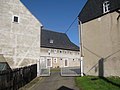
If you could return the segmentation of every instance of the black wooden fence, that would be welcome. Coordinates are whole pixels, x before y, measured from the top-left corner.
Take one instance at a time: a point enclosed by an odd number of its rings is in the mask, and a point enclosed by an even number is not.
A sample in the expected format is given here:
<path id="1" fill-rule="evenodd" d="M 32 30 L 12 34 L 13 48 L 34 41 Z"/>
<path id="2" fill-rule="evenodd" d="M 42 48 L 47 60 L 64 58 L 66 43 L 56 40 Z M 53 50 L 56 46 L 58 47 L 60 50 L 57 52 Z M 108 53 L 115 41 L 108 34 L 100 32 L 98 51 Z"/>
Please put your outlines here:
<path id="1" fill-rule="evenodd" d="M 21 87 L 28 83 L 32 80 L 37 76 L 37 65 L 35 64 L 33 65 L 21 68 L 15 69 L 11 71 L 6 71 L 8 70 L 4 71 L 0 71 L 0 90 L 17 90 Z"/>

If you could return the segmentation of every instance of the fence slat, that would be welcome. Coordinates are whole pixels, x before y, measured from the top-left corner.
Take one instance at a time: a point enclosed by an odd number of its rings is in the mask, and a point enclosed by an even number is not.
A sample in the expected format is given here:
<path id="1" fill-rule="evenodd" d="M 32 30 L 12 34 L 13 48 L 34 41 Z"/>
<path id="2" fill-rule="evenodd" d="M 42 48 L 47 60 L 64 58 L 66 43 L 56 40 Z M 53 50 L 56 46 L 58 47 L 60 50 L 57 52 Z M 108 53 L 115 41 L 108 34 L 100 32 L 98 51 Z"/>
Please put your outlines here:
<path id="1" fill-rule="evenodd" d="M 37 75 L 37 64 L 35 64 L 33 65 L 21 68 L 17 68 L 11 71 L 6 70 L 2 71 L 0 71 L 0 90 L 17 90 L 21 87 L 25 85 L 35 78 Z"/>

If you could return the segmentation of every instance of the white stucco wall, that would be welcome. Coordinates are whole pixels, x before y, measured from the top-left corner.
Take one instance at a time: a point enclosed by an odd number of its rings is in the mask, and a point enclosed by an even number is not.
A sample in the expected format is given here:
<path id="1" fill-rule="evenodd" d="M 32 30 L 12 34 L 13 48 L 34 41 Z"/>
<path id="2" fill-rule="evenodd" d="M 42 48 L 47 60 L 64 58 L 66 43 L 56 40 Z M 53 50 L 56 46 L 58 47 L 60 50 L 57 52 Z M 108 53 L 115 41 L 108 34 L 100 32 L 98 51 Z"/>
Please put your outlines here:
<path id="1" fill-rule="evenodd" d="M 103 65 L 103 72 L 104 76 L 120 76 L 120 17 L 118 21 L 117 18 L 120 15 L 116 12 L 114 12 L 105 15 L 101 17 L 90 21 L 83 24 L 83 43 L 84 49 L 83 47 L 84 59 L 84 73 L 88 75 L 98 75 L 100 74 L 100 70 L 102 67 L 98 65 L 101 58 L 105 59 L 104 60 Z"/>
<path id="2" fill-rule="evenodd" d="M 38 61 L 40 57 L 40 39 L 41 27 L 42 25 L 29 11 L 21 2 L 20 0 L 0 0 L 0 53 L 4 55 L 4 56 L 11 68 L 15 68 L 17 67 L 24 66 L 32 64 L 37 63 L 37 59 Z M 13 15 L 15 15 L 19 16 L 19 23 L 12 22 Z"/>
<path id="3" fill-rule="evenodd" d="M 68 62 L 68 67 L 73 67 L 80 66 L 80 52 L 78 51 L 67 50 L 59 49 L 45 48 L 41 47 L 41 57 L 45 59 L 50 58 L 52 59 L 52 67 L 55 68 L 60 67 L 64 67 L 65 65 L 64 64 L 64 60 L 66 60 L 67 58 Z M 57 63 L 54 63 L 54 59 L 57 58 Z"/>

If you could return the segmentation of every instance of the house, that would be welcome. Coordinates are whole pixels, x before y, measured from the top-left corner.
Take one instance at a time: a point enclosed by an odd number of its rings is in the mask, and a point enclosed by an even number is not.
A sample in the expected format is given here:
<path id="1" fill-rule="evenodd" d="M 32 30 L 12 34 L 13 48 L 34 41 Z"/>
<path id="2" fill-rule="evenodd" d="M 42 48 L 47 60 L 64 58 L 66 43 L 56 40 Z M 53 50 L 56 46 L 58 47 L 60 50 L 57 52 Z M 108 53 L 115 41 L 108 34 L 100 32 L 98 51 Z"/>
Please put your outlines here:
<path id="1" fill-rule="evenodd" d="M 82 42 L 82 47 L 84 59 L 84 72 L 86 75 L 90 75 L 107 76 L 120 76 L 120 0 L 88 0 L 80 13 L 78 17 L 81 24 L 82 28 L 80 29 L 82 33 L 81 32 Z"/>
<path id="2" fill-rule="evenodd" d="M 80 66 L 80 60 L 79 62 L 80 57 L 79 48 L 78 46 L 71 42 L 67 35 L 64 33 L 57 32 L 44 29 L 42 29 L 41 32 L 41 56 L 40 54 L 41 58 L 41 62 L 43 62 L 47 61 L 46 67 L 56 68 L 67 67 L 73 67 Z"/>
<path id="3" fill-rule="evenodd" d="M 22 3 L 20 0 L 0 0 L 0 55 L 1 53 L 4 57 L 6 61 L 7 61 L 11 68 L 16 68 L 33 64 L 36 64 L 38 60 L 39 62 L 40 56 L 40 39 L 41 27 L 42 25 L 33 15 Z"/>

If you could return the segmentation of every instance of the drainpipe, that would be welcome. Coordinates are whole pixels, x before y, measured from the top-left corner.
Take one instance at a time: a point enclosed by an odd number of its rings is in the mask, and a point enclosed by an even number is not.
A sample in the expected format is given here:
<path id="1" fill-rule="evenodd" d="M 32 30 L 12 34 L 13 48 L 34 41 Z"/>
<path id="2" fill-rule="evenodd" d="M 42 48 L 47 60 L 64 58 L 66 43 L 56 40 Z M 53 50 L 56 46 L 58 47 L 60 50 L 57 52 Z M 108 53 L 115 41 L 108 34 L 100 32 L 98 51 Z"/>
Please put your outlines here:
<path id="1" fill-rule="evenodd" d="M 117 18 L 118 21 L 120 17 L 120 10 L 115 11 L 119 14 L 119 16 Z"/>
<path id="2" fill-rule="evenodd" d="M 83 47 L 82 34 L 82 23 L 79 19 L 78 17 L 78 26 L 79 30 L 78 28 L 79 32 L 79 38 L 80 42 L 79 40 L 80 44 L 80 70 L 81 68 L 80 72 L 81 76 L 84 76 L 84 72 L 83 63 L 84 59 L 83 61 Z"/>
<path id="3" fill-rule="evenodd" d="M 43 27 L 44 26 L 40 26 L 40 27 L 39 40 L 40 40 L 39 43 L 40 43 L 39 46 L 39 59 L 37 61 L 37 77 L 39 77 L 41 73 L 41 66 L 40 65 L 41 61 L 40 63 L 41 57 L 41 31 Z"/>

